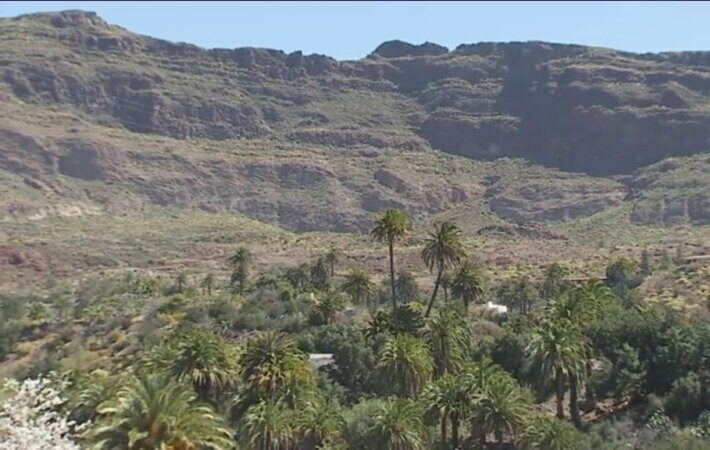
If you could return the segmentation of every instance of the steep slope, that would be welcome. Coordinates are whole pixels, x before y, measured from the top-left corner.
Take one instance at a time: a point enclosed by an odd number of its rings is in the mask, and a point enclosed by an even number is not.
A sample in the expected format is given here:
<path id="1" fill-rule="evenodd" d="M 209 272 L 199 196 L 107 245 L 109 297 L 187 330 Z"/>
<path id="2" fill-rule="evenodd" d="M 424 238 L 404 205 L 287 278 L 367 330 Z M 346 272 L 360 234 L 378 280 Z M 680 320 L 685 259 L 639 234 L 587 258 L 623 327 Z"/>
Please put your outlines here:
<path id="1" fill-rule="evenodd" d="M 700 52 L 637 55 L 613 50 L 536 42 L 463 44 L 451 52 L 435 44 L 413 45 L 395 41 L 383 44 L 367 58 L 357 61 L 338 61 L 325 56 L 249 48 L 204 50 L 188 44 L 175 44 L 133 34 L 105 22 L 92 13 L 73 11 L 51 14 L 38 14 L 0 21 L 2 29 L 3 80 L 14 95 L 29 103 L 70 105 L 100 123 L 123 126 L 133 131 L 185 138 L 271 137 L 344 147 L 362 144 L 385 148 L 425 149 L 430 145 L 445 151 L 478 157 L 521 156 L 535 162 L 593 174 L 627 173 L 671 155 L 685 155 L 709 150 L 710 131 L 710 53 Z"/>
<path id="2" fill-rule="evenodd" d="M 0 267 L 23 267 L 33 271 L 70 267 L 149 265 L 162 255 L 187 256 L 193 249 L 187 244 L 171 251 L 170 236 L 146 229 L 175 219 L 197 233 L 229 234 L 233 225 L 259 228 L 263 222 L 277 226 L 271 236 L 289 236 L 288 231 L 366 232 L 376 212 L 385 207 L 400 207 L 412 215 L 419 227 L 443 218 L 455 220 L 472 236 L 493 242 L 484 252 L 512 254 L 535 239 L 547 241 L 541 251 L 564 252 L 566 238 L 585 242 L 592 223 L 643 238 L 640 226 L 696 226 L 710 223 L 710 159 L 710 53 L 636 55 L 611 50 L 536 42 L 463 45 L 452 51 L 431 43 L 417 46 L 396 41 L 383 44 L 365 59 L 339 62 L 329 57 L 251 48 L 207 50 L 137 35 L 105 22 L 90 12 L 67 11 L 0 19 L 0 237 Z M 61 236 L 70 227 L 92 234 L 100 223 L 108 236 L 87 235 L 87 248 L 76 248 L 82 233 Z M 126 253 L 112 235 L 125 237 L 137 246 Z M 130 221 L 146 234 L 125 232 Z"/>

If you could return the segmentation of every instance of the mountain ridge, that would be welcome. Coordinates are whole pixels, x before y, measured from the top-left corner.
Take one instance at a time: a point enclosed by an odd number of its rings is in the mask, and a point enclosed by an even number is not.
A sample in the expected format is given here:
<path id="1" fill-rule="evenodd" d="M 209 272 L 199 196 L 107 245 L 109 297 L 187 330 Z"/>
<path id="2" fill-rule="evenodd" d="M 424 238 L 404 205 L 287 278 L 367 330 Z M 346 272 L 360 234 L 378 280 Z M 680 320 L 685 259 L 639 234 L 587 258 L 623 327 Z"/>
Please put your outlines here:
<path id="1" fill-rule="evenodd" d="M 692 174 L 696 186 L 706 186 L 701 170 L 691 171 L 686 164 L 676 164 L 671 176 L 653 166 L 668 157 L 705 154 L 710 146 L 710 52 L 665 53 L 648 56 L 571 44 L 528 42 L 462 44 L 452 51 L 433 43 L 414 45 L 399 41 L 384 42 L 363 60 L 341 61 L 325 56 L 256 48 L 210 49 L 133 34 L 86 11 L 30 14 L 0 21 L 0 88 L 3 146 L 0 167 L 22 195 L 2 203 L 3 218 L 40 217 L 57 198 L 85 208 L 118 211 L 152 205 L 238 212 L 294 230 L 364 231 L 379 208 L 400 207 L 422 220 L 455 208 L 473 208 L 497 219 L 522 223 L 574 220 L 634 201 L 630 219 L 639 223 L 707 222 L 710 200 L 699 188 L 687 189 L 676 172 Z M 552 170 L 506 162 L 506 158 L 520 158 Z M 671 181 L 635 183 L 649 174 Z M 496 187 L 487 185 L 491 178 L 503 179 Z M 705 159 L 698 155 L 692 160 L 704 167 Z M 671 193 L 671 207 L 662 201 Z"/>

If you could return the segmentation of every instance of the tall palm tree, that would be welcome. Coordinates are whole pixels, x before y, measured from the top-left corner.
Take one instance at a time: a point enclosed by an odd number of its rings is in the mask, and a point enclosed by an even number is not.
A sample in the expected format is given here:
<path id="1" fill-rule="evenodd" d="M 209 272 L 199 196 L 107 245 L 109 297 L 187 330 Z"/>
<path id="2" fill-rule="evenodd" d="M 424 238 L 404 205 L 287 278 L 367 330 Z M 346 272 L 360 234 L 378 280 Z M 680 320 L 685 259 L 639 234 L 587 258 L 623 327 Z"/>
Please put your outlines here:
<path id="1" fill-rule="evenodd" d="M 207 401 L 212 393 L 218 398 L 228 390 L 234 387 L 239 375 L 237 351 L 218 336 L 196 329 L 187 329 L 180 327 L 175 334 L 154 349 L 147 357 L 146 366 L 153 371 L 163 371 L 177 380 L 188 382 L 192 385 L 202 401 Z"/>
<path id="2" fill-rule="evenodd" d="M 470 392 L 462 378 L 451 374 L 446 374 L 430 385 L 423 395 L 425 405 L 428 411 L 436 413 L 440 421 L 441 436 L 442 442 L 445 444 L 447 440 L 447 426 L 450 421 L 451 424 L 451 448 L 458 449 L 459 441 L 459 429 L 461 420 L 466 417 L 469 410 L 471 401 Z"/>
<path id="3" fill-rule="evenodd" d="M 433 365 L 432 358 L 424 341 L 411 335 L 405 334 L 400 334 L 391 337 L 386 341 L 378 356 L 377 367 L 384 385 L 397 394 L 403 396 L 416 397 L 431 378 Z"/>
<path id="4" fill-rule="evenodd" d="M 297 425 L 293 412 L 281 400 L 271 400 L 263 400 L 251 406 L 247 411 L 243 419 L 244 439 L 251 450 L 290 450 L 295 439 Z"/>
<path id="5" fill-rule="evenodd" d="M 389 253 L 390 278 L 392 310 L 395 329 L 397 329 L 397 306 L 395 280 L 394 247 L 395 243 L 405 238 L 411 231 L 411 225 L 408 217 L 403 211 L 395 209 L 386 209 L 377 218 L 371 234 L 378 242 L 387 244 Z"/>
<path id="6" fill-rule="evenodd" d="M 313 375 L 306 354 L 300 351 L 291 337 L 283 333 L 269 331 L 261 334 L 249 340 L 240 359 L 240 364 L 242 372 L 241 377 L 247 388 L 260 398 L 272 399 L 282 397 L 292 400 L 304 389 L 310 388 L 314 384 Z"/>
<path id="7" fill-rule="evenodd" d="M 447 222 L 443 222 L 435 226 L 434 231 L 429 234 L 421 254 L 423 261 L 431 272 L 436 268 L 438 272 L 434 287 L 433 293 L 428 305 L 425 317 L 430 315 L 442 277 L 444 271 L 457 265 L 466 255 L 464 247 L 461 241 L 461 229 L 454 225 Z"/>
<path id="8" fill-rule="evenodd" d="M 329 265 L 330 271 L 330 276 L 333 277 L 334 273 L 335 264 L 339 263 L 341 258 L 341 252 L 334 246 L 329 249 L 329 250 L 324 257 L 324 261 Z"/>
<path id="9" fill-rule="evenodd" d="M 570 412 L 574 425 L 581 429 L 581 418 L 579 412 L 579 391 L 585 379 L 591 371 L 591 356 L 587 338 L 585 334 L 589 325 L 601 317 L 606 307 L 615 301 L 612 291 L 609 287 L 598 281 L 594 281 L 573 290 L 564 292 L 548 305 L 547 314 L 553 321 L 569 321 L 578 331 L 583 353 L 580 363 L 584 365 L 569 373 L 570 395 Z"/>
<path id="10" fill-rule="evenodd" d="M 101 417 L 97 425 L 89 435 L 95 449 L 111 449 L 120 448 L 132 450 L 160 448 L 188 449 L 201 448 L 217 450 L 234 448 L 232 432 L 221 417 L 210 407 L 197 402 L 194 392 L 166 376 L 158 375 L 147 375 L 134 380 L 122 387 L 116 396 L 100 406 L 98 411 Z"/>
<path id="11" fill-rule="evenodd" d="M 379 407 L 373 418 L 373 423 L 368 432 L 370 436 L 373 448 L 385 450 L 423 450 L 426 445 L 426 429 L 422 419 L 422 412 L 415 401 L 399 398 L 388 400 Z"/>
<path id="12" fill-rule="evenodd" d="M 471 347 L 471 332 L 465 319 L 455 308 L 447 307 L 438 310 L 436 315 L 426 319 L 422 335 L 428 346 L 434 359 L 436 375 L 441 376 L 448 372 L 456 372 L 463 364 Z"/>
<path id="13" fill-rule="evenodd" d="M 573 427 L 567 423 L 552 416 L 538 416 L 531 420 L 525 428 L 521 441 L 522 448 L 526 450 L 577 450 L 581 437 L 579 432 Z"/>
<path id="14" fill-rule="evenodd" d="M 577 383 L 586 369 L 586 353 L 581 334 L 576 325 L 568 320 L 562 319 L 554 321 L 546 320 L 542 322 L 532 336 L 528 351 L 539 373 L 541 382 L 549 380 L 554 384 L 556 397 L 557 417 L 564 420 L 563 400 L 568 382 Z M 571 394 L 576 397 L 577 389 L 573 388 Z"/>
<path id="15" fill-rule="evenodd" d="M 251 252 L 244 246 L 238 248 L 234 255 L 232 255 L 229 259 L 232 269 L 231 281 L 238 284 L 238 290 L 241 296 L 243 295 L 248 280 L 250 267 L 252 260 Z"/>
<path id="16" fill-rule="evenodd" d="M 345 277 L 345 279 L 341 287 L 344 292 L 351 296 L 354 303 L 358 304 L 365 303 L 369 305 L 370 300 L 374 293 L 376 288 L 371 276 L 368 272 L 362 269 L 354 268 Z"/>
<path id="17" fill-rule="evenodd" d="M 463 300 L 464 306 L 467 310 L 470 303 L 479 300 L 484 293 L 485 280 L 483 272 L 479 266 L 467 261 L 461 265 L 455 273 L 453 277 L 451 288 L 452 296 Z"/>

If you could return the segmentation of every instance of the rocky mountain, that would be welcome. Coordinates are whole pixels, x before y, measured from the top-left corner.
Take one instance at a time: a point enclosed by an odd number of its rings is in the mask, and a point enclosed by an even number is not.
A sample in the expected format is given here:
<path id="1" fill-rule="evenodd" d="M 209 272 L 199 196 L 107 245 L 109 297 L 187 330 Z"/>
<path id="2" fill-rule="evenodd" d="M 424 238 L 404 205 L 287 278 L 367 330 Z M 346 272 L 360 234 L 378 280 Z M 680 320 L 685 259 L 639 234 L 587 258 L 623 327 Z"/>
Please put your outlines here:
<path id="1" fill-rule="evenodd" d="M 236 212 L 292 230 L 362 231 L 368 228 L 374 212 L 389 206 L 404 208 L 420 220 L 453 211 L 477 211 L 485 224 L 571 221 L 613 208 L 626 208 L 628 220 L 641 224 L 710 223 L 710 52 L 635 54 L 607 49 L 537 42 L 463 44 L 453 50 L 431 43 L 414 45 L 399 41 L 385 42 L 364 59 L 351 61 L 258 48 L 208 49 L 141 36 L 107 23 L 92 12 L 66 11 L 0 19 L 0 218 L 7 222 L 55 216 L 135 212 L 153 206 Z"/>

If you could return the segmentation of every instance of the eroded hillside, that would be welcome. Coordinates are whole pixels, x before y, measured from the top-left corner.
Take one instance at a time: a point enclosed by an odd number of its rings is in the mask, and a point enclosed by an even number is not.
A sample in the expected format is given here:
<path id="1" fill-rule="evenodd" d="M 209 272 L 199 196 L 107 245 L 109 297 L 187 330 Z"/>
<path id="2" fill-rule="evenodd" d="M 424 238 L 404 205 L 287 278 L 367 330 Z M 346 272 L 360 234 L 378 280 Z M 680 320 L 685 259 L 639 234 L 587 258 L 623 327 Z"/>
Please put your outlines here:
<path id="1" fill-rule="evenodd" d="M 101 260 L 100 252 L 80 252 L 70 258 L 56 242 L 43 238 L 68 223 L 79 217 L 100 217 L 110 227 L 112 217 L 132 217 L 134 221 L 178 207 L 180 220 L 212 213 L 240 214 L 292 231 L 367 231 L 376 212 L 385 207 L 404 208 L 420 225 L 445 217 L 459 221 L 473 236 L 584 241 L 592 223 L 613 229 L 653 226 L 696 226 L 710 223 L 710 159 L 710 53 L 631 54 L 605 49 L 535 42 L 462 45 L 451 51 L 435 44 L 412 45 L 397 41 L 385 43 L 361 61 L 338 61 L 325 56 L 249 48 L 207 50 L 130 33 L 87 12 L 69 11 L 0 19 L 0 219 L 1 265 L 47 268 L 67 257 L 75 268 Z M 150 258 L 112 255 L 104 263 L 149 264 Z M 513 252 L 491 245 L 490 252 Z"/>

